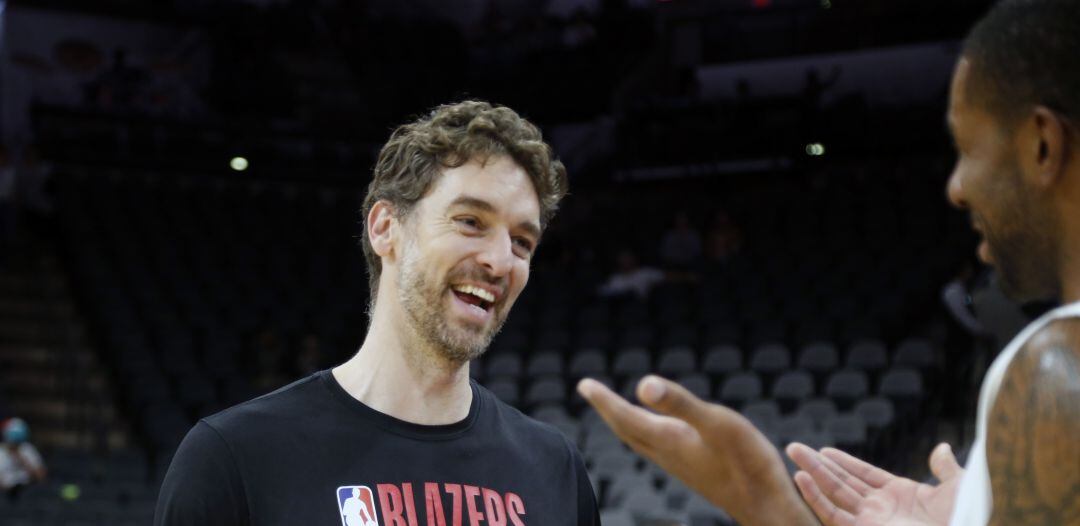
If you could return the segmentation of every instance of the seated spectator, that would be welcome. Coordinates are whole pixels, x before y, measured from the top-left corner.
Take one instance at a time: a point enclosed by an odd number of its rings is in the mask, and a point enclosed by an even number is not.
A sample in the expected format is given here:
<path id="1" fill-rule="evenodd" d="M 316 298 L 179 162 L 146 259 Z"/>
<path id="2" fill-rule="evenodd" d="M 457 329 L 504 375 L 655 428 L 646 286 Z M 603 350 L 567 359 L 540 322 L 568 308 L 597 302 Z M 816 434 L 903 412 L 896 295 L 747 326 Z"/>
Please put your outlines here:
<path id="1" fill-rule="evenodd" d="M 600 286 L 598 294 L 605 297 L 621 296 L 630 294 L 634 294 L 641 298 L 645 298 L 653 286 L 665 279 L 664 271 L 654 268 L 640 265 L 636 255 L 631 250 L 621 250 L 618 255 L 616 261 L 616 270 L 605 283 Z"/>
<path id="2" fill-rule="evenodd" d="M 702 252 L 702 242 L 700 233 L 694 228 L 687 213 L 681 211 L 675 215 L 673 227 L 665 232 L 662 239 L 660 249 L 660 256 L 663 263 L 670 268 L 677 269 L 686 269 L 700 257 Z"/>
<path id="3" fill-rule="evenodd" d="M 716 212 L 705 238 L 705 255 L 709 263 L 725 263 L 740 252 L 742 241 L 742 235 L 739 229 L 726 212 L 721 210 Z"/>
<path id="4" fill-rule="evenodd" d="M 46 469 L 41 456 L 33 445 L 29 441 L 29 429 L 26 423 L 20 418 L 12 418 L 5 421 L 2 426 L 3 441 L 0 445 L 0 490 L 4 491 L 12 501 L 16 500 L 22 489 L 30 485 L 42 482 L 46 476 Z"/>

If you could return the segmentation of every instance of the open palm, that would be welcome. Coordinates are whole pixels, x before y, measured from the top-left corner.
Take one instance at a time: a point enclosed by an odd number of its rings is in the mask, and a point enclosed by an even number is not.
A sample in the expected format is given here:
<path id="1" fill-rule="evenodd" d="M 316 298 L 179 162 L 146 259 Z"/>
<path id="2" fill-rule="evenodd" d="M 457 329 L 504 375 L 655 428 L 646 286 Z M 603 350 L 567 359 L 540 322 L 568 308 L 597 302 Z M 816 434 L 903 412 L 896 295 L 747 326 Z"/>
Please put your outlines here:
<path id="1" fill-rule="evenodd" d="M 963 470 L 957 463 L 949 447 L 945 444 L 939 445 L 930 456 L 930 468 L 942 483 L 935 486 L 896 476 L 835 449 L 826 448 L 818 452 L 801 444 L 792 444 L 786 449 L 789 455 L 802 470 L 795 475 L 795 481 L 804 498 L 825 526 L 883 526 L 944 525 L 948 523 Z"/>
<path id="2" fill-rule="evenodd" d="M 639 384 L 638 397 L 650 410 L 631 404 L 597 382 L 585 379 L 579 386 L 579 390 L 623 441 L 636 451 L 650 459 L 734 517 L 742 525 L 760 525 L 811 526 L 817 522 L 792 485 L 778 451 L 767 438 L 739 413 L 725 407 L 700 400 L 673 382 L 650 376 Z"/>

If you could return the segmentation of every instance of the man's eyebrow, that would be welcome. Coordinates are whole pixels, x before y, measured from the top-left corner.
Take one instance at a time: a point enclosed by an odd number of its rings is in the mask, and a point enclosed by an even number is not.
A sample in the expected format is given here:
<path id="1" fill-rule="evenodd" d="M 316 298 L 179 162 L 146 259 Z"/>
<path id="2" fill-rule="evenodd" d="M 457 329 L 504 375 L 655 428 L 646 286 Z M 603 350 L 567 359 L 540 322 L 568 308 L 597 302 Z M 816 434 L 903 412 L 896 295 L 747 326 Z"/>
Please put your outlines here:
<path id="1" fill-rule="evenodd" d="M 485 200 L 472 196 L 464 195 L 458 197 L 448 205 L 448 209 L 456 206 L 460 206 L 479 209 L 488 212 L 495 212 L 496 210 L 495 206 Z"/>
<path id="2" fill-rule="evenodd" d="M 448 205 L 448 209 L 458 206 L 477 209 L 489 213 L 494 213 L 497 211 L 496 207 L 487 201 L 473 196 L 464 195 L 456 198 Z M 539 240 L 542 234 L 541 228 L 534 221 L 524 221 L 518 224 L 518 228 L 524 230 L 535 239 Z"/>

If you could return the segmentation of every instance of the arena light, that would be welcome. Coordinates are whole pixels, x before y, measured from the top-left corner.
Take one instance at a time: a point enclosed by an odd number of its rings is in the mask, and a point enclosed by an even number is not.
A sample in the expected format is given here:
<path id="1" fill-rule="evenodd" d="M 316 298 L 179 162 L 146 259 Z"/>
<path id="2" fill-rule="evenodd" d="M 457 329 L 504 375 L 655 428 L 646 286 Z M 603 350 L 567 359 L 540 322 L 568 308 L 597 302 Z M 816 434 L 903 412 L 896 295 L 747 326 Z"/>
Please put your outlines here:
<path id="1" fill-rule="evenodd" d="M 243 171 L 247 169 L 249 165 L 247 158 L 237 156 L 232 158 L 229 163 L 230 168 L 236 171 Z"/>
<path id="2" fill-rule="evenodd" d="M 812 156 L 823 156 L 825 153 L 825 147 L 820 143 L 811 143 L 806 146 L 806 151 L 807 155 Z"/>

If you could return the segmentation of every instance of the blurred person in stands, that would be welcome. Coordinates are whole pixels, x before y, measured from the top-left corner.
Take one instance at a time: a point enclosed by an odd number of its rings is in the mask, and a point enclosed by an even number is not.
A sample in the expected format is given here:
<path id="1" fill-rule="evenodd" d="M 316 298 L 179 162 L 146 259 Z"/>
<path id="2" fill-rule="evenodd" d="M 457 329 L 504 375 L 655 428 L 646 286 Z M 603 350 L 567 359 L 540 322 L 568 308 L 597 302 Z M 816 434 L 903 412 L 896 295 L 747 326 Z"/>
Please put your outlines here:
<path id="1" fill-rule="evenodd" d="M 12 418 L 5 421 L 1 424 L 3 442 L 0 446 L 0 489 L 7 493 L 10 500 L 16 500 L 20 492 L 27 486 L 43 482 L 47 474 L 46 468 L 41 456 L 35 447 L 29 442 L 30 432 L 28 425 L 21 418 Z"/>
<path id="2" fill-rule="evenodd" d="M 640 264 L 638 257 L 631 249 L 621 249 L 616 256 L 616 267 L 611 276 L 598 288 L 598 295 L 602 297 L 612 297 L 635 296 L 639 299 L 646 299 L 654 286 L 666 279 L 665 274 L 662 270 Z"/>
<path id="3" fill-rule="evenodd" d="M 528 281 L 531 261 L 543 232 L 568 188 L 565 170 L 535 126 L 509 109 L 474 100 L 440 107 L 409 124 L 398 127 L 380 152 L 363 206 L 363 249 L 367 260 L 371 298 L 367 335 L 358 352 L 344 364 L 315 374 L 272 393 L 200 420 L 183 440 L 164 479 L 155 514 L 156 525 L 340 524 L 353 512 L 349 498 L 370 498 L 380 524 L 472 524 L 597 525 L 600 515 L 583 460 L 573 444 L 555 428 L 530 419 L 469 378 L 469 362 L 484 353 Z"/>
<path id="4" fill-rule="evenodd" d="M 0 269 L 4 265 L 6 256 L 9 252 L 14 241 L 14 237 L 16 206 L 15 200 L 16 170 L 6 145 L 0 144 Z"/>
<path id="5" fill-rule="evenodd" d="M 578 389 L 625 441 L 730 513 L 740 524 L 829 525 L 1080 525 L 1080 171 L 1080 69 L 1075 66 L 1080 43 L 1080 4 L 1073 0 L 1003 0 L 976 24 L 963 46 L 950 89 L 948 123 L 959 155 L 946 191 L 952 204 L 970 212 L 974 229 L 984 237 L 978 248 L 979 258 L 997 268 L 1002 288 L 1014 301 L 1051 300 L 1063 304 L 1028 324 L 994 361 L 982 383 L 976 421 L 976 440 L 962 469 L 947 444 L 937 445 L 928 462 L 939 483 L 926 485 L 886 472 L 833 448 L 816 451 L 800 444 L 790 444 L 786 451 L 800 468 L 792 485 L 776 448 L 746 418 L 723 406 L 705 403 L 674 383 L 650 375 L 638 385 L 637 397 L 656 413 L 631 405 L 596 381 L 583 380 Z"/>
<path id="6" fill-rule="evenodd" d="M 731 219 L 727 212 L 719 210 L 714 215 L 709 229 L 705 237 L 704 254 L 707 265 L 722 264 L 727 263 L 740 252 L 742 245 L 742 234 L 739 228 Z"/>
<path id="7" fill-rule="evenodd" d="M 693 263 L 699 261 L 702 251 L 702 240 L 700 232 L 694 227 L 688 214 L 684 210 L 675 214 L 672 226 L 662 236 L 660 247 L 660 258 L 667 268 L 674 270 L 686 270 Z"/>

